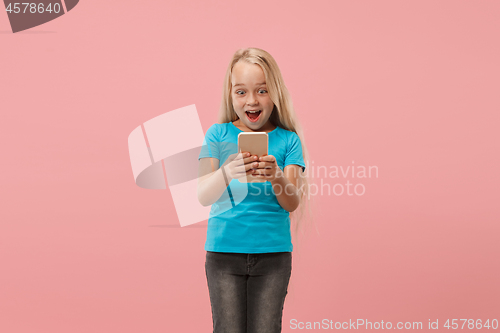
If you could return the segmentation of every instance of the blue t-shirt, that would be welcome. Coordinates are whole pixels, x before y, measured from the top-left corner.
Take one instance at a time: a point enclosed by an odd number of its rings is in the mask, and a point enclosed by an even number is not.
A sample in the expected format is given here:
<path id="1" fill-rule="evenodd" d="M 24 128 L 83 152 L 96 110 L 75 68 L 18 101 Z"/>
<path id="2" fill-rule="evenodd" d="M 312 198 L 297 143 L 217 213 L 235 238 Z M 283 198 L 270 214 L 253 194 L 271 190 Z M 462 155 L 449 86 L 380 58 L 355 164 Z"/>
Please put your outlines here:
<path id="1" fill-rule="evenodd" d="M 208 222 L 205 250 L 216 252 L 251 253 L 292 252 L 293 246 L 291 239 L 289 212 L 280 206 L 270 182 L 254 183 L 242 183 L 237 179 L 233 179 L 226 190 L 217 201 L 212 205 Z M 239 133 L 243 132 L 231 122 L 213 125 L 207 130 L 199 158 L 210 157 L 219 159 L 219 166 L 222 166 L 229 156 L 238 153 L 237 141 Z M 296 133 L 277 126 L 273 131 L 268 133 L 268 154 L 274 156 L 279 167 L 283 170 L 285 166 L 292 164 L 301 166 L 304 171 L 305 167 L 300 139 Z"/>

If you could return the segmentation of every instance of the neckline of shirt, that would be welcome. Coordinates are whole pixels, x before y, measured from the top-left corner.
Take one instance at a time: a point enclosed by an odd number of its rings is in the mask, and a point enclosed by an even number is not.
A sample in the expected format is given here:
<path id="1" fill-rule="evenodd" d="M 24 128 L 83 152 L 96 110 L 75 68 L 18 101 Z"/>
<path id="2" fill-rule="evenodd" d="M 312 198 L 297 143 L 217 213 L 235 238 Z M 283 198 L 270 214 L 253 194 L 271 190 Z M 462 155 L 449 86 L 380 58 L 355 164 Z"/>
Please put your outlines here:
<path id="1" fill-rule="evenodd" d="M 233 122 L 229 122 L 232 127 L 241 132 L 247 132 L 240 129 L 233 124 Z M 279 127 L 280 126 L 275 126 L 277 127 L 273 130 L 269 132 L 267 132 L 268 135 L 272 133 L 277 131 Z"/>

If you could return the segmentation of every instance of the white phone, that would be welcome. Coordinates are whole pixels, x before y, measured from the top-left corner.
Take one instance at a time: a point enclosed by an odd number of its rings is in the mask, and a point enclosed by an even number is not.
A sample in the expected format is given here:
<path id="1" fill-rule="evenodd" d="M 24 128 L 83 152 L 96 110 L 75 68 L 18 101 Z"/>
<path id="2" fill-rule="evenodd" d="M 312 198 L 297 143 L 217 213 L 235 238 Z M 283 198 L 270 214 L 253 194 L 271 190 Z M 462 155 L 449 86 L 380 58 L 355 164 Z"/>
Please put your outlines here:
<path id="1" fill-rule="evenodd" d="M 268 134 L 265 132 L 243 132 L 238 134 L 238 153 L 244 152 L 248 152 L 252 155 L 256 155 L 260 157 L 268 154 Z M 249 174 L 246 178 L 246 182 L 265 182 L 268 180 L 258 178 Z M 244 182 L 240 177 L 239 181 Z"/>

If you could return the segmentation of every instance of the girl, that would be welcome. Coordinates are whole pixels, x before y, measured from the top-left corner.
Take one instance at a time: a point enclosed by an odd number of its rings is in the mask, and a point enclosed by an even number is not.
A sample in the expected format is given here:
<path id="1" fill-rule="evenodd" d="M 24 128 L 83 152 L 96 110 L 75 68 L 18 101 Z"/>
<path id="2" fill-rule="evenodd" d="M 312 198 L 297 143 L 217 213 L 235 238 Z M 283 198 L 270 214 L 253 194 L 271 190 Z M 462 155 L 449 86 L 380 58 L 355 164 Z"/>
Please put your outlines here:
<path id="1" fill-rule="evenodd" d="M 240 49 L 235 53 L 228 67 L 224 84 L 223 97 L 218 122 L 208 129 L 199 159 L 198 199 L 203 206 L 212 205 L 207 230 L 205 268 L 212 310 L 214 332 L 227 332 L 232 333 L 249 332 L 254 333 L 281 332 L 283 307 L 291 272 L 292 253 L 293 248 L 290 229 L 290 214 L 300 205 L 300 216 L 308 197 L 308 180 L 304 172 L 307 153 L 302 132 L 292 106 L 291 99 L 277 64 L 270 54 L 258 48 Z M 238 152 L 237 139 L 239 132 L 268 132 L 268 155 L 260 156 L 252 155 L 248 152 Z M 259 183 L 247 183 L 238 181 L 250 174 L 267 181 Z"/>

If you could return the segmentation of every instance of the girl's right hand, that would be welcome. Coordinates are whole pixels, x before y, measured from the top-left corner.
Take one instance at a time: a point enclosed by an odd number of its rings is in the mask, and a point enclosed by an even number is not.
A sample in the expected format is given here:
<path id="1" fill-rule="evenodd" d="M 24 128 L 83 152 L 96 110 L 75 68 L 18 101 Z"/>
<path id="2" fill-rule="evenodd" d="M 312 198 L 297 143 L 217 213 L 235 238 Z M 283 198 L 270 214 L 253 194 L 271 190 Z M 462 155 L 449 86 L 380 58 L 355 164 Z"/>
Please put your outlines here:
<path id="1" fill-rule="evenodd" d="M 229 183 L 232 179 L 237 179 L 245 177 L 250 174 L 252 174 L 253 168 L 253 163 L 256 162 L 258 163 L 258 158 L 256 155 L 252 155 L 248 152 L 243 152 L 231 155 L 230 155 L 227 160 L 222 167 L 224 170 Z"/>

